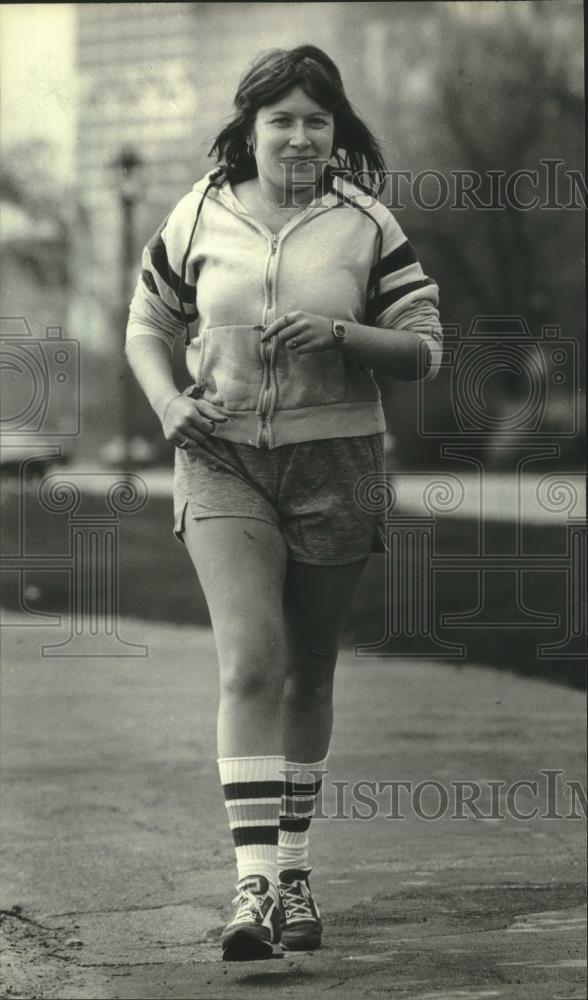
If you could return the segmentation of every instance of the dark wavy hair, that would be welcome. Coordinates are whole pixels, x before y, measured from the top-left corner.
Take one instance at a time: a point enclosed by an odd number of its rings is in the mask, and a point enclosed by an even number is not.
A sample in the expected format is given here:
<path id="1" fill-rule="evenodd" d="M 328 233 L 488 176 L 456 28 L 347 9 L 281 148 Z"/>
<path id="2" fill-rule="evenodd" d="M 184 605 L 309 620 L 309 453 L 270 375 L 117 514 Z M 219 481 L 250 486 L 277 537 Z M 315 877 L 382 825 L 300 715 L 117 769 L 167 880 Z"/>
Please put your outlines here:
<path id="1" fill-rule="evenodd" d="M 364 190 L 373 195 L 380 194 L 385 182 L 385 164 L 379 143 L 351 105 L 346 95 L 340 73 L 334 62 L 320 49 L 311 45 L 303 45 L 290 50 L 276 49 L 260 54 L 241 80 L 233 102 L 237 113 L 217 136 L 209 152 L 230 178 L 236 181 L 243 181 L 258 175 L 254 156 L 246 147 L 257 112 L 261 107 L 273 104 L 297 86 L 311 99 L 334 116 L 334 146 L 332 159 L 337 173 L 342 173 Z"/>

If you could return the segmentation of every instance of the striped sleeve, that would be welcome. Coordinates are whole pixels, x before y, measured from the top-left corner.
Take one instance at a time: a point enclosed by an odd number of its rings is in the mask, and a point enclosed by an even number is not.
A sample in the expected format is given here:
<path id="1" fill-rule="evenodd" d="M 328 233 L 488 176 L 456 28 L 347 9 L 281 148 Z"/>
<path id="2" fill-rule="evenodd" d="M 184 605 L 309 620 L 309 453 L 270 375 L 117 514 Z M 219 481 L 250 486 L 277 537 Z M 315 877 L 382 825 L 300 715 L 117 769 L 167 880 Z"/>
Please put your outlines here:
<path id="1" fill-rule="evenodd" d="M 138 335 L 150 335 L 162 340 L 173 350 L 175 338 L 184 335 L 187 328 L 198 319 L 196 304 L 196 276 L 193 269 L 187 269 L 183 281 L 181 277 L 183 260 L 190 241 L 191 230 L 195 216 L 194 197 L 192 193 L 183 199 L 161 224 L 143 249 L 142 258 L 142 268 L 131 303 L 126 335 L 126 343 Z"/>
<path id="2" fill-rule="evenodd" d="M 423 380 L 432 380 L 436 375 L 441 364 L 443 335 L 438 308 L 439 300 L 439 289 L 435 281 L 425 275 L 413 247 L 392 214 L 382 206 L 377 219 L 382 229 L 382 253 L 378 264 L 374 265 L 370 278 L 368 294 L 368 310 L 376 327 L 417 332 L 430 350 L 430 365 Z"/>

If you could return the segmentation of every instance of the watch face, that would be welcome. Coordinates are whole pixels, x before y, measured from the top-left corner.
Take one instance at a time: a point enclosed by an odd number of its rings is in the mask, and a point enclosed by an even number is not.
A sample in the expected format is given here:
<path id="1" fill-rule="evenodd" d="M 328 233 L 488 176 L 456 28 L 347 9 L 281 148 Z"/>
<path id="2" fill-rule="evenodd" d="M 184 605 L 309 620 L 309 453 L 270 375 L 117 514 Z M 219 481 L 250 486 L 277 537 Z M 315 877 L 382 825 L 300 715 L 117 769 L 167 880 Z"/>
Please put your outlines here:
<path id="1" fill-rule="evenodd" d="M 341 340 L 345 340 L 345 332 L 346 334 L 345 328 L 343 324 L 338 322 L 333 322 L 333 334 L 336 339 Z"/>

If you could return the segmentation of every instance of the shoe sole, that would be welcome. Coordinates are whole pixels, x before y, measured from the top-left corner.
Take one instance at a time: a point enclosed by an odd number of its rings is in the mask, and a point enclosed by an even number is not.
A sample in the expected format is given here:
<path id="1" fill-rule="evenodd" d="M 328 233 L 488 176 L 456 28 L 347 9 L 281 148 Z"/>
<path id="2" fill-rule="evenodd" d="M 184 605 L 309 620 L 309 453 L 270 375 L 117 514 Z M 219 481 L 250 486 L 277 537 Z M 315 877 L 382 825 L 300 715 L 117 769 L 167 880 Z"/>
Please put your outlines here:
<path id="1" fill-rule="evenodd" d="M 289 951 L 312 951 L 320 949 L 322 942 L 322 932 L 319 930 L 312 932 L 308 932 L 303 935 L 296 935 L 295 932 L 290 933 L 286 930 L 282 930 L 281 940 L 284 947 Z"/>
<path id="2" fill-rule="evenodd" d="M 223 961 L 254 961 L 265 960 L 283 957 L 278 944 L 276 952 L 271 942 L 262 939 L 246 928 L 235 931 L 227 941 L 223 943 Z"/>

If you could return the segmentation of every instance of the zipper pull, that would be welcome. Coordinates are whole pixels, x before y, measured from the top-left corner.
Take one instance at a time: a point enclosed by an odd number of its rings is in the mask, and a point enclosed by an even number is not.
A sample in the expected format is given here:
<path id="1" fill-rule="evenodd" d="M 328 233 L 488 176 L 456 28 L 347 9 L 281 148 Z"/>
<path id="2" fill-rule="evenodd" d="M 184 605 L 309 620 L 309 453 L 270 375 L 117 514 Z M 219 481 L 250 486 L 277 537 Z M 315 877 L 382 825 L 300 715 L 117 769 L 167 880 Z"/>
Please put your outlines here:
<path id="1" fill-rule="evenodd" d="M 272 238 L 272 254 L 275 254 L 277 250 L 278 244 L 278 238 L 275 234 Z"/>

